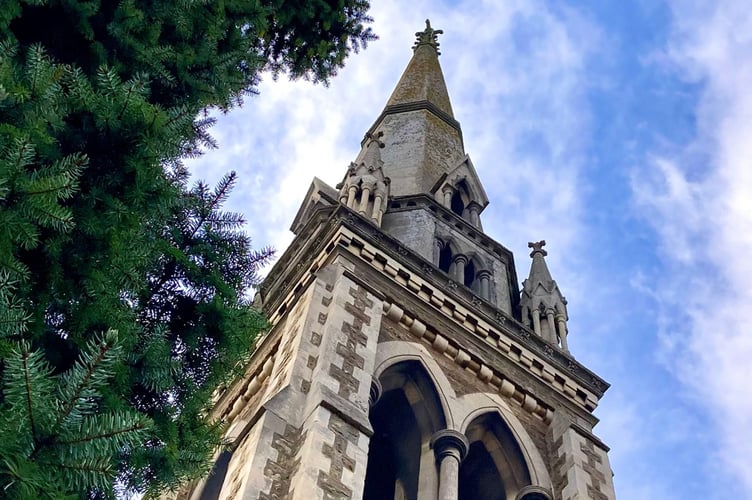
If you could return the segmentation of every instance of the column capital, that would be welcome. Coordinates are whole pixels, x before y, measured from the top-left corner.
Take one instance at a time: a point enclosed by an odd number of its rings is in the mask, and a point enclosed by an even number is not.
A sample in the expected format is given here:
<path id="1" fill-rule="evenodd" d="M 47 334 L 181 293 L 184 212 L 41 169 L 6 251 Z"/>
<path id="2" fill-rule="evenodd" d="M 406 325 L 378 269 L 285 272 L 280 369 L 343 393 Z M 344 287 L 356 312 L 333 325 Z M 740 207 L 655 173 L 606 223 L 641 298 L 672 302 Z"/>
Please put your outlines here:
<path id="1" fill-rule="evenodd" d="M 532 485 L 524 487 L 520 490 L 518 494 L 515 498 L 518 500 L 549 500 L 552 498 L 550 492 L 546 489 L 540 486 Z"/>
<path id="2" fill-rule="evenodd" d="M 473 200 L 468 203 L 467 208 L 471 211 L 475 211 L 476 213 L 480 213 L 481 209 L 483 208 L 477 201 Z"/>
<path id="3" fill-rule="evenodd" d="M 446 194 L 448 193 L 452 194 L 455 192 L 455 188 L 450 184 L 445 184 L 442 188 L 442 192 Z"/>
<path id="4" fill-rule="evenodd" d="M 432 436 L 430 444 L 435 454 L 437 461 L 441 462 L 442 459 L 447 456 L 454 456 L 460 462 L 466 457 L 469 450 L 469 443 L 465 435 L 456 430 L 448 429 L 444 429 L 437 432 Z"/>
<path id="5" fill-rule="evenodd" d="M 469 258 L 466 256 L 462 254 L 457 254 L 459 255 L 454 256 L 454 262 L 460 262 L 460 260 L 463 264 L 467 264 L 469 262 Z"/>

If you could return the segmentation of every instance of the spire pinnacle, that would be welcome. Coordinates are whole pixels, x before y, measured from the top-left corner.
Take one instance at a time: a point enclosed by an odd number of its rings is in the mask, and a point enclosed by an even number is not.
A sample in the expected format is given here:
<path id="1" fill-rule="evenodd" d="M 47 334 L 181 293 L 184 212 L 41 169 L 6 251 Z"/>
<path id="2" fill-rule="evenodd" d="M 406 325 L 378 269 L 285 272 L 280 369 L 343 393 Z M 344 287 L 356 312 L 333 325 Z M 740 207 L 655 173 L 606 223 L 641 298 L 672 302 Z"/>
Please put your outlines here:
<path id="1" fill-rule="evenodd" d="M 439 34 L 443 34 L 443 30 L 435 30 L 431 27 L 430 20 L 426 18 L 426 28 L 424 31 L 415 33 L 416 39 L 413 49 L 415 51 L 419 47 L 423 45 L 428 45 L 432 47 L 436 50 L 437 55 L 440 55 L 438 37 Z"/>
<path id="2" fill-rule="evenodd" d="M 567 321 L 568 317 L 566 307 L 567 301 L 552 278 L 545 261 L 546 252 L 543 248 L 546 244 L 545 239 L 537 242 L 529 242 L 527 247 L 532 248 L 531 256 L 532 260 L 529 276 L 524 282 L 520 302 L 523 323 L 527 326 L 532 328 L 537 335 L 568 352 L 567 339 Z"/>
<path id="3" fill-rule="evenodd" d="M 412 56 L 382 112 L 370 129 L 371 133 L 384 132 L 382 140 L 387 145 L 380 154 L 384 164 L 384 174 L 392 179 L 391 196 L 399 196 L 419 194 L 430 194 L 433 187 L 442 177 L 452 171 L 465 156 L 460 125 L 454 117 L 438 55 L 438 36 L 443 31 L 433 29 L 427 19 L 425 31 L 417 32 Z M 372 143 L 367 136 L 361 143 L 360 161 Z"/>

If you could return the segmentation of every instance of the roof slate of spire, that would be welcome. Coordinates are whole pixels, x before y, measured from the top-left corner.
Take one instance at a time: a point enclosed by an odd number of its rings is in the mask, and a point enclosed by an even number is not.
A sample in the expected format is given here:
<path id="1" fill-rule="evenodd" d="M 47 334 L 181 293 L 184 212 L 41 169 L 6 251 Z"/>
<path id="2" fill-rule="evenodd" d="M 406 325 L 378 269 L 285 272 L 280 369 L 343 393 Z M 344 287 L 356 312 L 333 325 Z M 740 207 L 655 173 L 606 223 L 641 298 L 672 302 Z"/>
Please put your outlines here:
<path id="1" fill-rule="evenodd" d="M 413 49 L 414 54 L 387 103 L 387 107 L 397 105 L 427 101 L 450 117 L 454 118 L 443 74 L 438 58 L 439 53 L 436 35 L 443 32 L 439 30 L 433 30 L 428 19 L 426 31 L 416 33 L 417 40 Z"/>

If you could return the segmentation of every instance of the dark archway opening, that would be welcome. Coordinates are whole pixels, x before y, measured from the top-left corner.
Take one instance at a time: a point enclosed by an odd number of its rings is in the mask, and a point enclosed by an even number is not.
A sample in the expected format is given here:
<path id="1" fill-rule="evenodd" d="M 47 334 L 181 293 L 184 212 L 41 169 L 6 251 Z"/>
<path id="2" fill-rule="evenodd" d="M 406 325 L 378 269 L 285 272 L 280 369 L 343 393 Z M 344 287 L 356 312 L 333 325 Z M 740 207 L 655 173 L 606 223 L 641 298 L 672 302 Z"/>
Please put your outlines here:
<path id="1" fill-rule="evenodd" d="M 451 199 L 451 205 L 450 207 L 453 212 L 461 217 L 463 215 L 465 207 L 462 197 L 461 193 L 457 189 L 453 195 Z"/>
<path id="2" fill-rule="evenodd" d="M 459 500 L 505 500 L 518 494 L 522 489 L 531 484 L 530 476 L 524 456 L 513 434 L 507 425 L 497 413 L 487 413 L 473 420 L 466 432 L 470 445 L 468 456 L 463 462 L 460 469 Z"/>
<path id="3" fill-rule="evenodd" d="M 506 495 L 502 481 L 491 457 L 483 443 L 477 441 L 471 444 L 468 455 L 462 463 L 459 480 L 459 500 L 506 500 Z"/>
<path id="4" fill-rule="evenodd" d="M 467 263 L 465 267 L 464 278 L 464 285 L 472 288 L 475 281 L 476 274 L 475 265 L 472 260 Z"/>
<path id="5" fill-rule="evenodd" d="M 449 243 L 444 243 L 441 248 L 439 255 L 439 268 L 443 271 L 448 273 L 452 263 L 453 258 L 451 249 Z"/>
<path id="6" fill-rule="evenodd" d="M 423 454 L 431 435 L 438 430 L 445 427 L 445 421 L 440 401 L 430 378 L 421 364 L 415 361 L 407 361 L 395 365 L 386 370 L 379 379 L 383 390 L 382 396 L 370 411 L 370 419 L 374 432 L 370 440 L 363 500 L 417 500 L 420 480 Z"/>
<path id="7" fill-rule="evenodd" d="M 403 391 L 396 390 L 385 393 L 372 411 L 370 419 L 374 430 L 369 449 L 364 496 L 364 500 L 379 500 L 401 498 L 395 495 L 398 489 L 402 491 L 404 500 L 417 500 L 418 476 L 421 446 L 417 422 Z"/>
<path id="8" fill-rule="evenodd" d="M 206 482 L 200 497 L 200 500 L 214 500 L 218 499 L 225 479 L 230 461 L 232 457 L 232 452 L 225 450 L 219 456 Z"/>

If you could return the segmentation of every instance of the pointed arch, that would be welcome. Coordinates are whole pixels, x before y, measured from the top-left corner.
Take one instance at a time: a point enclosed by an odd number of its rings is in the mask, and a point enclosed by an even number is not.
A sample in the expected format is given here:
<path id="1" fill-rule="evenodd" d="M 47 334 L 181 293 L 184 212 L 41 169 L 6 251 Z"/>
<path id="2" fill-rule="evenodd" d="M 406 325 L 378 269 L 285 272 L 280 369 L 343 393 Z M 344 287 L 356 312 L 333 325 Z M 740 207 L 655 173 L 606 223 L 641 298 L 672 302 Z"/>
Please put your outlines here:
<path id="1" fill-rule="evenodd" d="M 530 474 L 522 452 L 513 434 L 498 412 L 486 412 L 471 420 L 465 432 L 470 444 L 468 455 L 461 465 L 459 486 L 460 500 L 514 500 L 521 489 L 531 484 Z"/>
<path id="2" fill-rule="evenodd" d="M 443 414 L 447 428 L 455 428 L 456 419 L 453 415 L 453 411 L 449 401 L 457 397 L 448 379 L 426 347 L 418 343 L 402 341 L 388 341 L 379 344 L 374 369 L 374 378 L 381 380 L 382 374 L 391 367 L 398 364 L 411 361 L 417 362 L 428 377 L 441 405 L 441 410 Z"/>
<path id="3" fill-rule="evenodd" d="M 524 426 L 514 414 L 502 397 L 497 394 L 487 393 L 475 393 L 461 396 L 458 407 L 469 409 L 469 411 L 461 417 L 461 422 L 458 428 L 466 436 L 472 424 L 485 415 L 495 415 L 506 427 L 520 451 L 530 478 L 530 484 L 548 490 L 551 486 L 551 479 L 547 468 L 542 456 Z"/>
<path id="4" fill-rule="evenodd" d="M 446 428 L 447 422 L 445 411 L 446 404 L 436 386 L 429 370 L 419 357 L 400 357 L 377 368 L 376 376 L 382 390 L 380 399 L 372 406 L 369 417 L 374 431 L 369 447 L 368 461 L 363 500 L 380 500 L 384 499 L 417 500 L 419 488 L 425 488 L 425 484 L 436 483 L 436 471 L 433 454 L 428 445 L 432 436 L 439 430 Z"/>

